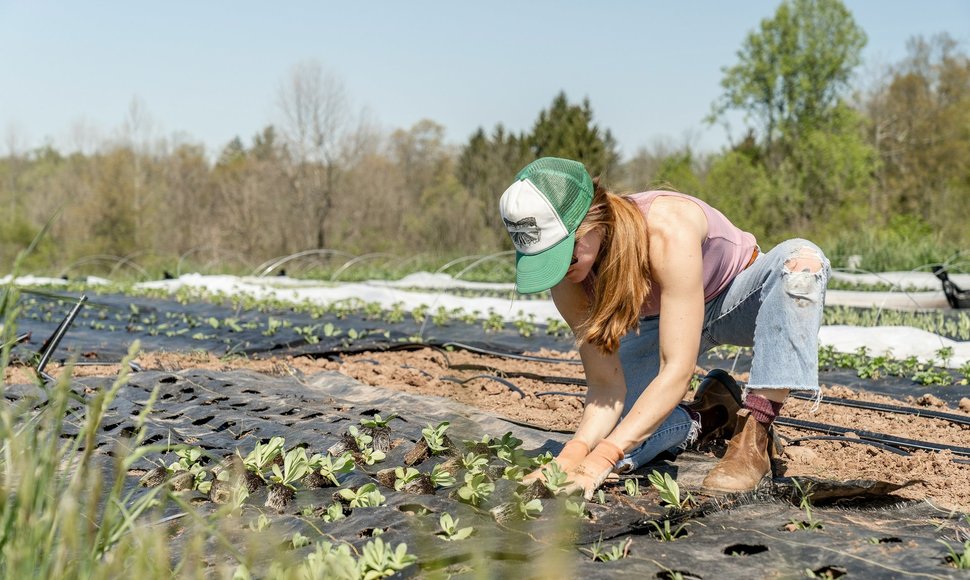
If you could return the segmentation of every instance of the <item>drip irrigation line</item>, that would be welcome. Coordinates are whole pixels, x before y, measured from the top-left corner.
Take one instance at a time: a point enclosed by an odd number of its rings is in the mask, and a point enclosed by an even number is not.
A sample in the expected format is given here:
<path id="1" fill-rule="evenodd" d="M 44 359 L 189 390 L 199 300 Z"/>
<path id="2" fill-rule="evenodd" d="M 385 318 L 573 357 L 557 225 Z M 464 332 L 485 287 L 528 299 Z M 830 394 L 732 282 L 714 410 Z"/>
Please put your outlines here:
<path id="1" fill-rule="evenodd" d="M 121 365 L 123 361 L 76 361 L 72 365 L 76 367 L 83 366 L 98 366 L 117 365 Z M 135 372 L 142 372 L 143 368 L 133 361 L 129 361 L 128 365 L 131 370 Z"/>
<path id="2" fill-rule="evenodd" d="M 861 439 L 865 439 L 900 448 L 907 449 L 933 451 L 949 451 L 956 455 L 970 457 L 970 448 L 897 437 L 869 431 L 852 429 L 820 423 L 799 420 L 786 417 L 778 417 L 774 424 L 799 429 L 819 432 L 829 435 L 844 435 L 848 433 L 853 433 Z"/>
<path id="3" fill-rule="evenodd" d="M 441 344 L 442 347 L 446 347 L 451 346 L 479 354 L 482 354 L 504 358 L 537 362 L 554 363 L 581 365 L 582 361 L 571 359 L 560 359 L 545 357 L 541 357 L 501 352 L 456 342 L 446 342 Z"/>
<path id="4" fill-rule="evenodd" d="M 810 436 L 787 440 L 786 445 L 796 445 L 805 441 L 815 441 L 819 440 L 832 441 L 837 441 L 845 443 L 862 444 L 872 446 L 902 456 L 910 456 L 911 454 L 905 450 L 875 441 L 864 439 L 859 439 L 843 436 L 822 435 L 818 436 Z"/>
<path id="5" fill-rule="evenodd" d="M 525 393 L 518 387 L 509 381 L 505 379 L 491 375 L 486 375 L 482 374 L 471 377 L 467 379 L 460 379 L 456 377 L 446 376 L 441 377 L 440 380 L 445 381 L 452 382 L 463 385 L 473 380 L 482 378 L 498 382 L 506 387 L 510 390 L 520 395 L 521 399 L 525 397 Z"/>
<path id="6" fill-rule="evenodd" d="M 22 294 L 31 294 L 45 298 L 58 300 L 66 302 L 75 302 L 79 297 L 36 289 L 20 288 L 17 291 Z M 102 309 L 109 309 L 127 311 L 127 308 L 112 304 L 97 301 L 87 300 L 86 304 L 90 307 L 96 307 Z"/>
<path id="7" fill-rule="evenodd" d="M 970 426 L 970 417 L 956 414 L 930 410 L 919 409 L 894 405 L 823 396 L 820 403 L 830 404 L 883 412 L 941 419 L 957 424 Z M 815 400 L 811 395 L 799 393 L 790 393 L 793 398 L 805 400 Z"/>
<path id="8" fill-rule="evenodd" d="M 511 378 L 523 378 L 553 384 L 560 384 L 580 386 L 587 386 L 585 379 L 566 377 L 559 377 L 542 375 L 535 373 L 520 371 L 507 371 L 487 365 L 473 364 L 457 364 L 448 366 L 455 370 L 480 370 Z"/>
<path id="9" fill-rule="evenodd" d="M 29 333 L 24 333 L 15 337 L 6 343 L 0 345 L 0 349 L 6 348 L 9 346 L 13 346 L 27 341 L 31 338 L 31 333 L 27 332 Z"/>
<path id="10" fill-rule="evenodd" d="M 573 393 L 557 391 L 547 391 L 534 394 L 536 397 L 549 396 L 556 396 L 579 397 L 585 397 L 585 393 Z"/>
<path id="11" fill-rule="evenodd" d="M 57 348 L 64 335 L 72 324 L 84 303 L 87 301 L 87 296 L 82 294 L 75 305 L 51 336 L 44 344 L 41 349 L 41 357 L 36 368 L 37 374 L 47 379 L 44 369 L 53 353 Z"/>

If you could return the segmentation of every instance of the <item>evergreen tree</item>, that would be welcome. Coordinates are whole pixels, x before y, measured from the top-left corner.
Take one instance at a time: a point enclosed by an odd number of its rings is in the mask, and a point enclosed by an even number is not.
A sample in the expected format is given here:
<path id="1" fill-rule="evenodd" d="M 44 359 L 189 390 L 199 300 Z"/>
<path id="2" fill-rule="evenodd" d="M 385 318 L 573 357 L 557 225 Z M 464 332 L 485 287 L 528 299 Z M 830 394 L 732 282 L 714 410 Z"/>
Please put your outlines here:
<path id="1" fill-rule="evenodd" d="M 529 139 L 529 144 L 536 158 L 550 156 L 572 159 L 583 163 L 592 176 L 609 174 L 617 166 L 619 159 L 616 142 L 609 130 L 603 130 L 593 122 L 593 112 L 588 98 L 580 105 L 573 105 L 569 103 L 565 92 L 560 92 L 554 99 L 549 108 L 540 112 Z"/>

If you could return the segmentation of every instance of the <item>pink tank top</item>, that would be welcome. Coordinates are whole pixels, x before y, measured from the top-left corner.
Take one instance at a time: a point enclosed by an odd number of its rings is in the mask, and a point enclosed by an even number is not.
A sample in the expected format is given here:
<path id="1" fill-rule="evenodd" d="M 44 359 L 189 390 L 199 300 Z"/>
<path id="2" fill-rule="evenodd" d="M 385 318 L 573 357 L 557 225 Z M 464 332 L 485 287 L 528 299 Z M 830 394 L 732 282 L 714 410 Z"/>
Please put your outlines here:
<path id="1" fill-rule="evenodd" d="M 723 214 L 700 199 L 681 193 L 666 191 L 648 191 L 631 195 L 627 198 L 637 205 L 646 219 L 653 201 L 659 196 L 672 196 L 687 199 L 697 204 L 705 214 L 708 224 L 708 234 L 702 245 L 703 279 L 705 302 L 709 301 L 722 292 L 739 273 L 745 269 L 751 258 L 756 245 L 755 237 L 750 233 L 741 230 L 732 224 Z M 652 292 L 641 308 L 640 317 L 659 315 L 660 310 L 660 292 Z M 588 295 L 592 298 L 595 277 L 592 271 L 583 283 Z M 651 288 L 657 288 L 655 282 L 651 279 Z"/>

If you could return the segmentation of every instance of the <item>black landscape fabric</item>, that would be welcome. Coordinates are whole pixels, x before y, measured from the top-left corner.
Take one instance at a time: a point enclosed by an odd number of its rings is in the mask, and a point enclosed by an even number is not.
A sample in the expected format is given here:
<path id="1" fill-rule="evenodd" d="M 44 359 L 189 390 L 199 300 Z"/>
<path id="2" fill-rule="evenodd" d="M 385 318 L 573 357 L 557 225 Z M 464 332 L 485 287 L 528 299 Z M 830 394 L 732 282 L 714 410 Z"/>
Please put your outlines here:
<path id="1" fill-rule="evenodd" d="M 201 350 L 219 356 L 237 354 L 258 358 L 279 355 L 335 357 L 345 353 L 395 348 L 405 344 L 443 345 L 456 343 L 508 354 L 517 354 L 545 349 L 567 351 L 574 348 L 572 337 L 547 333 L 544 325 L 536 325 L 535 331 L 525 337 L 512 323 L 499 330 L 485 330 L 482 324 L 471 324 L 454 319 L 438 326 L 430 318 L 421 323 L 406 315 L 403 320 L 392 322 L 359 313 L 313 315 L 292 310 L 258 311 L 202 302 L 184 304 L 171 300 L 107 294 L 92 296 L 66 334 L 52 361 L 76 359 L 83 362 L 118 362 L 135 339 L 140 340 L 143 351 L 191 352 Z M 918 384 L 906 377 L 883 376 L 878 379 L 861 379 L 850 369 L 821 369 L 819 379 L 823 385 L 836 384 L 900 399 L 931 393 L 953 407 L 970 394 L 970 386 L 932 387 Z M 17 320 L 18 333 L 30 332 L 30 341 L 19 345 L 12 351 L 15 359 L 30 361 L 74 305 L 72 301 L 25 294 L 21 299 L 21 312 Z M 738 357 L 720 358 L 712 352 L 702 356 L 699 362 L 704 369 L 723 368 L 739 373 L 750 370 L 751 354 L 741 353 Z"/>
<path id="2" fill-rule="evenodd" d="M 608 483 L 605 504 L 588 503 L 589 516 L 567 525 L 555 515 L 555 500 L 542 500 L 546 509 L 538 520 L 498 524 L 487 512 L 456 501 L 448 489 L 420 497 L 382 487 L 387 504 L 376 508 L 355 508 L 346 519 L 331 523 L 302 514 L 331 504 L 334 488 L 297 491 L 297 498 L 282 514 L 263 508 L 265 489 L 252 494 L 239 521 L 248 522 L 261 512 L 270 518 L 276 539 L 298 532 L 312 539 L 323 532 L 331 539 L 362 545 L 380 528 L 386 542 L 407 542 L 425 570 L 440 569 L 471 577 L 473 564 L 508 574 L 527 574 L 537 566 L 561 566 L 564 574 L 600 578 L 628 575 L 659 578 L 676 570 L 685 578 L 765 577 L 833 571 L 856 577 L 891 578 L 905 572 L 946 577 L 954 572 L 945 565 L 946 550 L 939 542 L 961 515 L 942 511 L 925 502 L 901 503 L 890 496 L 895 487 L 883 482 L 801 482 L 821 490 L 813 517 L 824 525 L 818 529 L 789 531 L 791 523 L 806 518 L 790 480 L 778 479 L 752 494 L 710 501 L 684 512 L 664 508 L 644 477 L 648 469 L 671 470 L 689 491 L 711 465 L 711 458 L 688 453 L 673 462 L 660 462 L 635 474 L 643 483 L 644 494 L 632 498 L 623 492 L 622 482 Z M 146 423 L 148 442 L 197 445 L 209 452 L 209 465 L 238 450 L 245 455 L 256 443 L 277 435 L 285 437 L 287 448 L 305 444 L 309 453 L 324 453 L 353 425 L 375 413 L 400 416 L 391 422 L 392 437 L 403 440 L 384 461 L 341 477 L 341 485 L 355 487 L 373 480 L 378 470 L 401 465 L 403 455 L 420 437 L 423 426 L 450 420 L 449 436 L 456 442 L 512 432 L 531 453 L 558 450 L 566 436 L 520 425 L 453 401 L 366 386 L 334 371 L 306 377 L 282 367 L 279 378 L 245 371 L 225 372 L 186 370 L 175 373 L 152 371 L 133 374 L 109 408 L 97 442 L 99 456 L 107 458 L 119 440 L 134 432 L 135 420 L 156 388 L 159 394 Z M 442 542 L 433 536 L 438 516 L 446 511 L 479 530 L 474 542 Z M 624 545 L 629 556 L 617 562 L 593 562 L 585 551 L 602 538 L 604 545 Z M 158 454 L 137 462 L 126 485 L 135 490 L 140 472 L 172 460 L 172 454 Z M 24 385 L 8 387 L 7 400 L 16 403 L 32 397 L 41 405 L 45 391 Z M 111 379 L 87 378 L 73 384 L 80 397 L 107 387 Z M 661 542 L 652 530 L 666 519 L 682 532 L 677 541 Z M 511 496 L 511 487 L 497 486 L 495 503 Z M 203 509 L 215 509 L 199 494 L 193 501 Z M 416 466 L 422 471 L 430 470 L 435 458 Z"/>

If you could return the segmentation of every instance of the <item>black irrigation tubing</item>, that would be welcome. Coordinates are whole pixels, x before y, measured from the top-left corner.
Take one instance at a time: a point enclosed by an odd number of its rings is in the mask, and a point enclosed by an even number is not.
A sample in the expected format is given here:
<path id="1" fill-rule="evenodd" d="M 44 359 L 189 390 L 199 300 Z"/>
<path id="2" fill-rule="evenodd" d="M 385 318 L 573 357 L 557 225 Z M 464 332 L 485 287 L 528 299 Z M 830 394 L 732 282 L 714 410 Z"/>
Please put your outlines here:
<path id="1" fill-rule="evenodd" d="M 540 392 L 535 394 L 536 397 L 549 396 L 556 396 L 579 397 L 585 397 L 585 393 L 573 393 L 557 391 L 547 391 L 545 392 Z"/>
<path id="2" fill-rule="evenodd" d="M 466 379 L 460 379 L 455 377 L 443 376 L 440 380 L 457 383 L 458 384 L 463 385 L 470 381 L 482 378 L 494 381 L 504 385 L 510 390 L 520 395 L 521 399 L 525 397 L 525 393 L 518 387 L 509 381 L 505 379 L 491 375 L 477 375 Z"/>
<path id="3" fill-rule="evenodd" d="M 922 441 L 904 438 L 878 433 L 841 427 L 819 423 L 799 420 L 786 417 L 777 417 L 774 424 L 799 429 L 819 432 L 831 435 L 844 435 L 848 433 L 853 433 L 861 439 L 865 439 L 900 448 L 931 451 L 950 451 L 956 455 L 970 457 L 970 448 Z"/>
<path id="4" fill-rule="evenodd" d="M 521 355 L 501 352 L 456 342 L 445 342 L 440 345 L 446 348 L 450 346 L 476 353 L 505 358 L 537 362 L 569 364 L 579 365 L 583 363 L 580 360 L 570 359 L 560 359 L 545 357 L 541 357 L 526 355 Z"/>
<path id="5" fill-rule="evenodd" d="M 70 295 L 51 292 L 35 289 L 21 288 L 17 291 L 22 294 L 30 294 L 53 300 L 58 300 L 71 303 L 76 301 L 79 297 Z M 128 311 L 125 307 L 89 299 L 86 303 L 88 307 L 93 307 L 101 309 L 106 309 Z"/>
<path id="6" fill-rule="evenodd" d="M 836 436 L 853 433 L 866 443 L 878 447 L 891 447 L 890 451 L 895 453 L 894 449 L 911 449 L 935 451 L 948 450 L 957 455 L 970 457 L 970 448 L 940 444 L 896 437 L 878 433 L 856 430 L 830 425 L 782 417 L 775 419 L 776 424 L 793 428 L 821 432 L 841 441 L 852 441 L 848 438 Z M 433 348 L 442 352 L 449 367 L 472 369 L 478 365 L 452 365 L 443 349 L 451 347 L 496 357 L 539 362 L 581 364 L 581 361 L 555 359 L 505 353 L 454 342 L 439 344 L 415 343 L 395 346 L 386 350 L 411 350 L 423 348 Z M 965 425 L 969 423 L 966 418 L 959 415 L 874 403 L 829 397 L 823 397 L 820 402 L 874 410 L 938 418 Z M 498 382 L 524 398 L 524 392 L 510 381 L 493 375 L 478 375 L 464 380 L 453 377 L 444 377 L 440 379 L 463 385 L 472 380 L 483 378 Z M 502 373 L 507 375 L 533 379 L 555 384 L 586 385 L 584 380 L 565 377 L 551 377 L 525 373 Z M 506 419 L 512 423 L 546 432 L 573 433 L 573 430 L 560 430 L 541 427 L 529 423 Z M 584 396 L 580 393 L 550 392 L 537 393 L 537 397 L 547 395 Z M 793 393 L 794 398 L 805 399 L 812 398 L 799 393 Z M 953 459 L 959 463 L 965 463 L 963 459 Z M 481 365 L 488 370 L 497 370 Z M 793 441 L 808 440 L 802 438 Z"/>
<path id="7" fill-rule="evenodd" d="M 517 378 L 524 378 L 552 384 L 561 384 L 581 386 L 587 386 L 586 380 L 579 378 L 547 376 L 529 372 L 519 371 L 505 371 L 488 365 L 472 364 L 458 364 L 449 366 L 453 369 L 458 370 L 480 370 L 501 375 L 506 377 Z"/>
<path id="8" fill-rule="evenodd" d="M 814 436 L 802 437 L 786 441 L 786 445 L 795 445 L 804 441 L 815 441 L 820 440 L 833 441 L 837 441 L 845 443 L 862 444 L 872 446 L 902 456 L 910 456 L 911 454 L 905 450 L 875 441 L 864 439 L 859 439 L 843 436 L 822 435 L 820 436 Z"/>
<path id="9" fill-rule="evenodd" d="M 906 407 L 894 405 L 831 397 L 821 397 L 821 403 L 831 404 L 863 409 L 910 415 L 921 417 L 927 417 L 946 420 L 952 423 L 970 426 L 970 416 L 966 416 L 944 412 Z M 804 400 L 815 400 L 812 395 L 800 393 L 791 393 L 792 397 Z"/>

